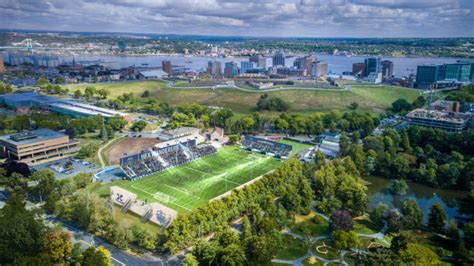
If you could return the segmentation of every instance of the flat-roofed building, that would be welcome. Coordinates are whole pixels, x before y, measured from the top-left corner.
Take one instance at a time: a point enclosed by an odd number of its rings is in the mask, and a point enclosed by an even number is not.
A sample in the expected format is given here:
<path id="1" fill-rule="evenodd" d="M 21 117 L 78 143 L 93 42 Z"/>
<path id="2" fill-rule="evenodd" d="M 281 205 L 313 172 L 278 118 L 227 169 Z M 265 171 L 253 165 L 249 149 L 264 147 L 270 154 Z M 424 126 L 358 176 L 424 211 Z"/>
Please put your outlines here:
<path id="1" fill-rule="evenodd" d="M 433 128 L 437 128 L 445 130 L 449 132 L 453 132 L 457 133 L 461 132 L 466 128 L 467 128 L 472 117 L 472 115 L 468 113 L 449 112 L 445 112 L 433 110 L 419 109 L 415 109 L 406 115 L 406 119 L 410 125 L 414 125 Z"/>
<path id="2" fill-rule="evenodd" d="M 169 130 L 166 131 L 161 134 L 164 138 L 169 139 L 175 139 L 188 136 L 195 136 L 199 135 L 199 130 L 198 128 L 190 127 L 182 127 L 178 128 Z"/>
<path id="3" fill-rule="evenodd" d="M 9 135 L 0 136 L 0 155 L 5 158 L 30 164 L 34 164 L 53 159 L 66 157 L 79 150 L 79 142 L 71 139 L 67 135 L 45 128 L 31 131 L 27 131 Z"/>
<path id="4" fill-rule="evenodd" d="M 120 116 L 129 122 L 131 122 L 131 117 L 127 114 L 113 110 L 79 102 L 72 99 L 62 99 L 30 92 L 19 93 L 0 95 L 0 104 L 3 104 L 17 111 L 28 111 L 32 109 L 48 111 L 78 117 L 87 117 L 99 115 L 107 119 L 114 116 Z"/>

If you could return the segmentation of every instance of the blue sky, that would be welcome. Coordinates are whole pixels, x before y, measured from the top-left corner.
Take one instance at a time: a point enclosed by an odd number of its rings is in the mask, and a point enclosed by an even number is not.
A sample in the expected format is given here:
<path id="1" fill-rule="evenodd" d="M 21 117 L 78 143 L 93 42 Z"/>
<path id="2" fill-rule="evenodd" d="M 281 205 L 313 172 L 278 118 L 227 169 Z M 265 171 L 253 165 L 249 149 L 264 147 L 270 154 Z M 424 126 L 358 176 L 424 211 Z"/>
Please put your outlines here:
<path id="1" fill-rule="evenodd" d="M 339 37 L 474 37 L 474 0 L 281 0 L 275 1 L 265 0 L 99 0 L 0 0 L 0 8 L 1 28 L 48 30 L 155 33 L 172 34 L 219 35 L 272 36 Z"/>

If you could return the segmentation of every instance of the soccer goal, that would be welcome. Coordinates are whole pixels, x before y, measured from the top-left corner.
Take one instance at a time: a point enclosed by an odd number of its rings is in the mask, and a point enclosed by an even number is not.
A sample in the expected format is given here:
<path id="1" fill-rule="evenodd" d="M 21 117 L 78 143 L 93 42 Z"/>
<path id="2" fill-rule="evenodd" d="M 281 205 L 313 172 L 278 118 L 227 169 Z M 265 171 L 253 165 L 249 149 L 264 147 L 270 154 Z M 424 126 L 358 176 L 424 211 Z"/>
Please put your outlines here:
<path id="1" fill-rule="evenodd" d="M 174 201 L 175 199 L 174 197 L 170 196 L 167 194 L 161 192 L 157 192 L 154 194 L 154 198 L 161 201 L 165 203 L 168 203 Z"/>

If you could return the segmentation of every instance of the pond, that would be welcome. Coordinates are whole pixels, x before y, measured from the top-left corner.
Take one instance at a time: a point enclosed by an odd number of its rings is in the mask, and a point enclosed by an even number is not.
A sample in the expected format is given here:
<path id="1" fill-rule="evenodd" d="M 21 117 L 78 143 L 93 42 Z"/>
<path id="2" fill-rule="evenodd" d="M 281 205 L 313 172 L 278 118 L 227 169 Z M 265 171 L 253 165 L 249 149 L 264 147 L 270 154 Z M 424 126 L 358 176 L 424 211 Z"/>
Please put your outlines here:
<path id="1" fill-rule="evenodd" d="M 370 204 L 370 208 L 375 208 L 378 203 L 382 202 L 386 204 L 391 208 L 400 208 L 404 199 L 409 198 L 415 199 L 422 210 L 424 214 L 424 222 L 428 221 L 427 220 L 430 207 L 436 203 L 440 203 L 443 207 L 449 219 L 456 218 L 469 218 L 471 217 L 467 210 L 468 206 L 463 205 L 463 200 L 466 198 L 468 193 L 464 191 L 445 189 L 434 188 L 421 184 L 410 182 L 408 182 L 408 189 L 406 195 L 393 195 L 389 193 L 389 188 L 391 180 L 384 178 L 371 176 L 363 178 L 372 184 L 367 185 Z"/>

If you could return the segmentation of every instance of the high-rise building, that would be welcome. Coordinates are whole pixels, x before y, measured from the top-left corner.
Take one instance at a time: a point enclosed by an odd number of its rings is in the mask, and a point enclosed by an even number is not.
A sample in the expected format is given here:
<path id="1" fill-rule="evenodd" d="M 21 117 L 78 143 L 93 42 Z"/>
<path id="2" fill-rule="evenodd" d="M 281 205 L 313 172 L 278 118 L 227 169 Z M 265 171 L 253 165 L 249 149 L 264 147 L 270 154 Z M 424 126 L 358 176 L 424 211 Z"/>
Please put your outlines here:
<path id="1" fill-rule="evenodd" d="M 469 63 L 456 63 L 452 64 L 445 64 L 445 73 L 444 80 L 463 82 L 467 82 L 471 81 L 471 69 L 472 65 Z"/>
<path id="2" fill-rule="evenodd" d="M 352 74 L 357 77 L 361 77 L 361 78 L 366 76 L 366 64 L 364 63 L 354 63 L 352 66 Z"/>
<path id="3" fill-rule="evenodd" d="M 440 66 L 436 65 L 422 65 L 417 67 L 416 84 L 419 89 L 424 89 L 428 88 L 433 84 L 440 80 L 444 79 L 445 78 L 440 79 Z"/>
<path id="4" fill-rule="evenodd" d="M 316 63 L 316 58 L 313 56 L 306 56 L 302 57 L 296 58 L 293 65 L 298 69 L 306 69 L 309 73 L 314 63 L 315 61 Z"/>
<path id="5" fill-rule="evenodd" d="M 208 64 L 207 73 L 211 75 L 212 76 L 217 77 L 222 76 L 222 69 L 221 62 L 217 61 L 209 61 Z"/>
<path id="6" fill-rule="evenodd" d="M 313 64 L 311 68 L 311 76 L 314 77 L 318 78 L 319 77 L 323 77 L 327 75 L 328 69 L 328 63 L 325 61 L 318 61 L 314 63 Z"/>
<path id="7" fill-rule="evenodd" d="M 365 72 L 365 76 L 367 76 L 373 73 L 377 74 L 380 73 L 381 73 L 381 59 L 379 58 L 366 58 L 365 61 L 366 68 Z"/>
<path id="8" fill-rule="evenodd" d="M 272 59 L 273 66 L 285 66 L 285 56 L 283 52 L 278 52 L 276 53 L 275 53 Z"/>
<path id="9" fill-rule="evenodd" d="M 0 73 L 4 73 L 6 71 L 3 58 L 0 54 Z"/>
<path id="10" fill-rule="evenodd" d="M 261 55 L 254 55 L 249 58 L 249 62 L 257 63 L 256 64 L 259 69 L 260 68 L 266 68 L 266 57 L 265 57 Z"/>
<path id="11" fill-rule="evenodd" d="M 172 64 L 170 60 L 165 60 L 163 61 L 162 62 L 162 67 L 163 71 L 169 74 L 171 74 L 173 70 Z"/>
<path id="12" fill-rule="evenodd" d="M 253 62 L 249 62 L 243 61 L 241 63 L 241 71 L 239 72 L 243 73 L 247 73 L 248 70 L 251 70 L 257 68 L 257 63 Z"/>
<path id="13" fill-rule="evenodd" d="M 233 78 L 233 77 L 238 75 L 239 73 L 239 69 L 237 65 L 237 63 L 233 62 L 228 62 L 226 63 L 225 64 L 224 73 L 224 77 L 227 78 Z"/>
<path id="14" fill-rule="evenodd" d="M 125 50 L 126 48 L 126 44 L 124 40 L 119 40 L 118 42 L 118 46 L 120 50 Z"/>
<path id="15" fill-rule="evenodd" d="M 382 77 L 387 79 L 392 77 L 393 76 L 394 64 L 392 61 L 388 60 L 384 60 L 381 62 L 382 68 Z"/>

